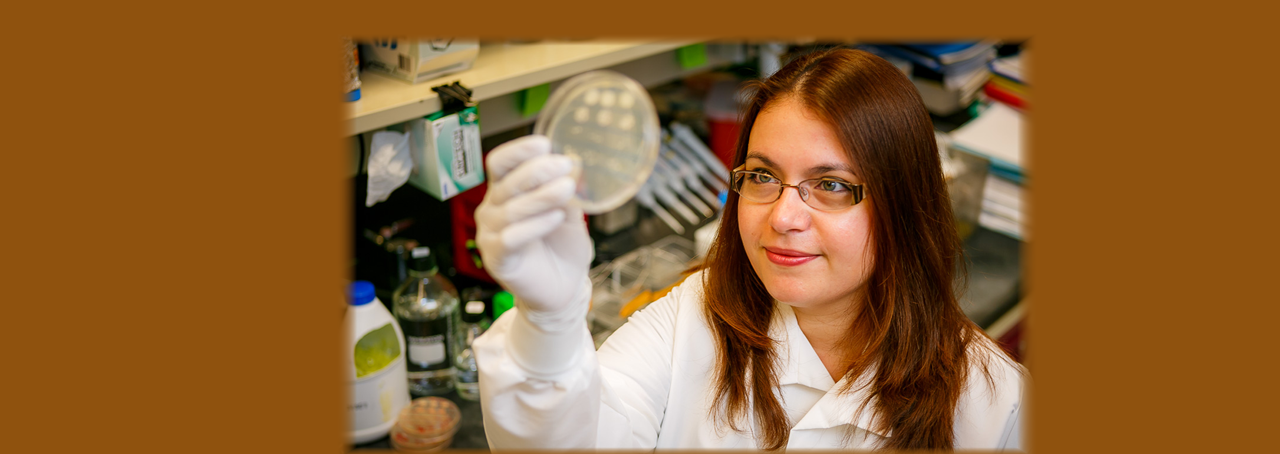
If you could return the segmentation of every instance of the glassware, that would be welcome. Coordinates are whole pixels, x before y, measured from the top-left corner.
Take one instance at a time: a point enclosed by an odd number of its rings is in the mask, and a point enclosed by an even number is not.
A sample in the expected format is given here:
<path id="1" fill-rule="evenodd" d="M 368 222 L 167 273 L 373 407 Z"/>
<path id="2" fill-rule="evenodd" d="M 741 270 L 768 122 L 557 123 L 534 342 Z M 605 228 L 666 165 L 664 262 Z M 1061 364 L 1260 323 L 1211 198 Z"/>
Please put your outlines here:
<path id="1" fill-rule="evenodd" d="M 472 342 L 489 327 L 490 322 L 485 315 L 485 305 L 483 301 L 477 300 L 471 300 L 466 303 L 458 318 L 457 328 L 453 345 L 455 349 L 454 357 L 455 371 L 454 384 L 460 398 L 474 401 L 479 400 L 478 367 L 472 347 Z"/>
<path id="2" fill-rule="evenodd" d="M 552 152 L 572 157 L 578 163 L 575 201 L 587 214 L 600 214 L 611 211 L 633 197 L 648 178 L 657 160 L 661 131 L 655 107 L 646 89 L 636 81 L 614 71 L 598 70 L 584 73 L 567 80 L 551 94 L 534 126 L 534 133 L 547 136 L 552 143 Z"/>
<path id="3" fill-rule="evenodd" d="M 418 247 L 411 250 L 412 263 L 408 272 L 408 277 L 393 294 L 394 313 L 404 333 L 407 349 L 409 392 L 416 396 L 445 394 L 453 389 L 454 370 L 450 345 L 453 341 L 450 334 L 453 330 L 453 319 L 459 303 L 458 293 L 452 283 L 438 273 L 434 258 L 428 247 Z"/>
<path id="4" fill-rule="evenodd" d="M 401 411 L 394 426 L 390 431 L 390 439 L 393 449 L 404 452 L 435 452 L 445 449 L 451 444 L 453 435 L 457 432 L 461 416 L 460 411 L 454 402 L 438 397 L 426 397 L 415 399 Z"/>

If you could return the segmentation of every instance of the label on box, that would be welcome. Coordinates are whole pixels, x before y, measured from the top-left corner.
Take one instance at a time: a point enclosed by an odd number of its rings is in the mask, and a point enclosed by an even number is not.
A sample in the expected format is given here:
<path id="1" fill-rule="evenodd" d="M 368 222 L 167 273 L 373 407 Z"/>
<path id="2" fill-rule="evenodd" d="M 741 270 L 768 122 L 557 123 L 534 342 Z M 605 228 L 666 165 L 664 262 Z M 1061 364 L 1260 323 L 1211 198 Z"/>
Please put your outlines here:
<path id="1" fill-rule="evenodd" d="M 457 113 L 432 120 L 432 126 L 439 166 L 442 196 L 448 197 L 464 190 L 478 185 L 483 182 L 483 166 L 478 125 L 478 112 L 474 105 Z"/>

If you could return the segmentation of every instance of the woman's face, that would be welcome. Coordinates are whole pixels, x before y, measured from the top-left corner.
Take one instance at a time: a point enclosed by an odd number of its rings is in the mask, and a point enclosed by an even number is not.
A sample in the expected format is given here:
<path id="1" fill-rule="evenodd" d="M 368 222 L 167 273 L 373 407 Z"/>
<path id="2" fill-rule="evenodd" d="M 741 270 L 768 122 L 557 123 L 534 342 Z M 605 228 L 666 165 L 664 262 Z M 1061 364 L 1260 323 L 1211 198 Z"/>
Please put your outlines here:
<path id="1" fill-rule="evenodd" d="M 848 309 L 853 296 L 862 286 L 870 269 L 869 236 L 871 194 L 858 204 L 838 211 L 821 211 L 806 205 L 795 188 L 787 187 L 779 199 L 771 203 L 758 203 L 739 198 L 738 220 L 744 248 L 752 266 L 771 295 L 779 301 L 797 308 L 812 309 L 814 313 L 837 313 Z M 853 164 L 837 138 L 835 131 L 797 101 L 788 98 L 771 102 L 759 113 L 750 133 L 745 169 L 767 173 L 787 184 L 797 184 L 804 180 L 822 177 L 834 177 L 856 184 L 864 183 L 853 171 Z"/>

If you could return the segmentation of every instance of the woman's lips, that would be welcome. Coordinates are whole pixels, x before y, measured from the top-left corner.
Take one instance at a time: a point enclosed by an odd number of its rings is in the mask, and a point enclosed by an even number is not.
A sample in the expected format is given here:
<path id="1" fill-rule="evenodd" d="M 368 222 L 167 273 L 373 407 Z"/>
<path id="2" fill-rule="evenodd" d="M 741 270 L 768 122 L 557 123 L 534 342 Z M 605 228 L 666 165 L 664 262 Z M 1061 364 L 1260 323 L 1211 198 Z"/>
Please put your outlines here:
<path id="1" fill-rule="evenodd" d="M 817 255 L 803 253 L 798 251 L 794 251 L 785 249 L 765 248 L 766 255 L 770 261 L 776 264 L 784 266 L 797 266 L 808 262 L 816 258 Z"/>

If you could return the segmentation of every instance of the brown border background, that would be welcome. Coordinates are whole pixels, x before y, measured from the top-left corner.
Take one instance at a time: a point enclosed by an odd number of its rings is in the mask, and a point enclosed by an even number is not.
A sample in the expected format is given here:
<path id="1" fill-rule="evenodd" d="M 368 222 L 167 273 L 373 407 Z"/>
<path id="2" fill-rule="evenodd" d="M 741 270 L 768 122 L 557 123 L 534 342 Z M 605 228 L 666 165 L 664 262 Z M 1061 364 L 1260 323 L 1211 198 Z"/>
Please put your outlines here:
<path id="1" fill-rule="evenodd" d="M 17 42 L 5 81 L 18 122 L 4 156 L 9 261 L 6 330 L 16 357 L 4 371 L 16 380 L 9 414 L 22 422 L 11 438 L 24 451 L 76 448 L 213 452 L 333 452 L 343 449 L 344 405 L 336 355 L 350 240 L 345 149 L 340 139 L 338 36 L 349 35 L 433 34 L 499 37 L 807 37 L 836 39 L 998 37 L 1030 38 L 1035 60 L 1031 146 L 1031 242 L 1026 263 L 1032 302 L 1027 351 L 1035 382 L 1029 446 L 1034 453 L 1113 451 L 1243 451 L 1274 427 L 1275 377 L 1256 366 L 1274 356 L 1253 353 L 1272 344 L 1275 294 L 1262 292 L 1275 268 L 1274 186 L 1276 97 L 1270 52 L 1255 48 L 1273 15 L 1221 5 L 1206 9 L 1140 8 L 1101 2 L 1034 8 L 1025 3 L 826 7 L 757 2 L 717 6 L 681 2 L 605 4 L 579 1 L 565 7 L 452 3 L 462 19 L 452 21 L 434 4 L 374 8 L 359 4 L 187 12 L 142 7 L 74 8 L 46 12 L 18 11 L 37 25 L 34 36 Z M 84 34 L 50 38 L 45 16 Z"/>

